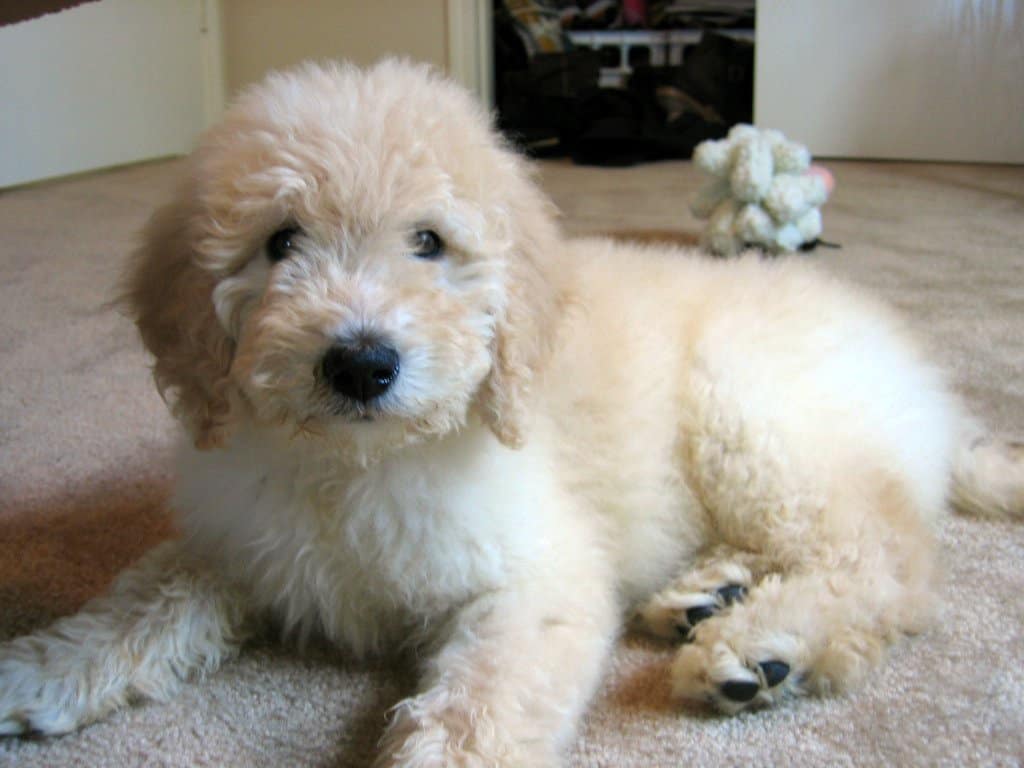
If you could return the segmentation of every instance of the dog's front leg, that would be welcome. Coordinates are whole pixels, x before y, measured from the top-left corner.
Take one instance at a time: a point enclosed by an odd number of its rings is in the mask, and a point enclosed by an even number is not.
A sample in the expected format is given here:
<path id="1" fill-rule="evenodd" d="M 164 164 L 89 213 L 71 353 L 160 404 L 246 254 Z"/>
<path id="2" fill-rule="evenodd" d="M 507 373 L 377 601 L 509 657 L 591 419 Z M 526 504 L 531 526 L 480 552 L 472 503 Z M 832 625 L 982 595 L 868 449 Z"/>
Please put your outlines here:
<path id="1" fill-rule="evenodd" d="M 213 670 L 238 649 L 245 635 L 246 619 L 243 597 L 175 543 L 166 543 L 155 548 L 118 577 L 109 593 L 88 603 L 80 613 L 57 621 L 51 627 L 0 645 L 0 736 L 31 732 L 62 734 L 95 720 L 137 697 L 165 699 L 175 692 L 182 681 Z"/>
<path id="2" fill-rule="evenodd" d="M 419 694 L 398 704 L 385 741 L 379 766 L 470 768 L 478 766 L 526 767 L 537 768 L 555 765 L 599 679 L 609 648 L 617 634 L 619 615 L 608 580 L 594 573 L 560 574 L 557 580 L 543 579 L 482 597 L 462 609 L 444 630 L 440 651 L 429 660 Z"/>

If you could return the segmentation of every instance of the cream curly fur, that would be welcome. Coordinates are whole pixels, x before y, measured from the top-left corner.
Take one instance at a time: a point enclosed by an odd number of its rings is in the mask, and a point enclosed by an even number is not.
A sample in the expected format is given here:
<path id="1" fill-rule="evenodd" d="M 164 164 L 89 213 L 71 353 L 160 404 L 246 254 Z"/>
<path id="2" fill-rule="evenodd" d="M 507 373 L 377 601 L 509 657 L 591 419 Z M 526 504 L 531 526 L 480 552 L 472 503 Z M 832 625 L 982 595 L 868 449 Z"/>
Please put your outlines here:
<path id="1" fill-rule="evenodd" d="M 709 262 L 692 253 L 563 238 L 545 197 L 466 93 L 423 68 L 390 60 L 370 69 L 307 66 L 250 89 L 200 144 L 176 200 L 154 217 L 127 282 L 127 301 L 155 358 L 155 378 L 186 430 L 174 503 L 184 536 L 152 552 L 78 615 L 0 647 L 0 733 L 66 733 L 139 696 L 167 697 L 184 681 L 213 671 L 266 621 L 295 638 L 318 634 L 361 655 L 414 647 L 424 663 L 419 691 L 396 707 L 379 758 L 387 766 L 540 766 L 556 764 L 626 618 L 659 635 L 688 638 L 670 672 L 676 693 L 733 711 L 793 694 L 839 690 L 866 678 L 895 638 L 928 626 L 936 562 L 934 531 L 951 489 L 974 510 L 1010 514 L 1022 511 L 1023 462 L 978 436 L 897 319 L 875 302 L 796 262 Z M 390 341 L 402 358 L 396 382 L 372 405 L 354 410 L 320 380 L 319 362 L 335 338 L 371 332 Z M 410 235 L 428 227 L 445 242 L 442 259 L 411 256 Z M 272 264 L 264 244 L 282 226 L 301 228 L 290 256 Z"/>

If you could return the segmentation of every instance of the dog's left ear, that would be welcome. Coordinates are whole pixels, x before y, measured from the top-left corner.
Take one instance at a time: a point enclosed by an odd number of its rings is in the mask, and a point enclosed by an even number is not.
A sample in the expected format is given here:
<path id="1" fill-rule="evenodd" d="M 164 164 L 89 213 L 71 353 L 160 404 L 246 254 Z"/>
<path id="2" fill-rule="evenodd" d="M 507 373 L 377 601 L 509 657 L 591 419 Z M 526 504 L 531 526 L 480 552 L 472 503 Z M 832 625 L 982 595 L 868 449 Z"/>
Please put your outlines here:
<path id="1" fill-rule="evenodd" d="M 524 444 L 529 422 L 531 396 L 555 342 L 561 315 L 567 302 L 566 286 L 561 276 L 559 253 L 562 237 L 556 222 L 554 206 L 527 175 L 522 166 L 515 161 L 515 183 L 509 190 L 508 201 L 503 207 L 506 217 L 506 226 L 512 242 L 506 265 L 506 304 L 503 317 L 499 320 L 492 356 L 492 368 L 481 389 L 478 404 L 482 418 L 503 444 L 516 448 Z"/>

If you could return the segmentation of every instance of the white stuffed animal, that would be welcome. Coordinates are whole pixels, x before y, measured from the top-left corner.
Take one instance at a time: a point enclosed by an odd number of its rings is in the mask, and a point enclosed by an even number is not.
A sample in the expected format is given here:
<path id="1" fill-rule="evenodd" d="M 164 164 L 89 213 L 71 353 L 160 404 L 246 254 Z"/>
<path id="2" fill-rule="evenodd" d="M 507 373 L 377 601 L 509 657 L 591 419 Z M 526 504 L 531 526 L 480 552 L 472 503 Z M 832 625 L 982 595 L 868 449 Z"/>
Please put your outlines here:
<path id="1" fill-rule="evenodd" d="M 816 242 L 822 230 L 821 206 L 827 199 L 834 185 L 833 177 L 825 168 L 811 165 L 811 156 L 807 148 L 789 140 L 779 131 L 759 129 L 742 123 L 732 128 L 725 139 L 701 142 L 695 149 L 693 159 L 696 166 L 713 177 L 699 192 L 691 207 L 696 217 L 709 220 L 702 239 L 702 245 L 716 255 L 732 255 L 748 248 L 758 248 L 770 254 L 792 251 Z"/>

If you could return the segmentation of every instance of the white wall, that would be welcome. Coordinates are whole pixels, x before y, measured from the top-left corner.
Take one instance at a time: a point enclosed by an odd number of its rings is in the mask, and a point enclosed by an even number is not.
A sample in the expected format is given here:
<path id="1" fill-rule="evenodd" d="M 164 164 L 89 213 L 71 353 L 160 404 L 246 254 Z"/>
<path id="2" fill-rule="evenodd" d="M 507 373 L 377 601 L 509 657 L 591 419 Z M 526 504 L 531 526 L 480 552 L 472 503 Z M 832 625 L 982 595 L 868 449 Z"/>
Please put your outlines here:
<path id="1" fill-rule="evenodd" d="M 823 156 L 1024 163 L 1024 0 L 759 0 L 757 21 L 755 121 L 761 126 L 776 128 L 809 146 L 813 154 Z"/>
<path id="2" fill-rule="evenodd" d="M 104 0 L 0 29 L 0 187 L 97 168 L 187 152 L 204 123 L 202 0 Z"/>
<path id="3" fill-rule="evenodd" d="M 230 95 L 244 85 L 259 79 L 270 69 L 289 67 L 307 59 L 345 59 L 366 65 L 387 54 L 402 54 L 446 69 L 448 62 L 446 0 L 231 0 L 220 0 L 227 90 Z"/>

